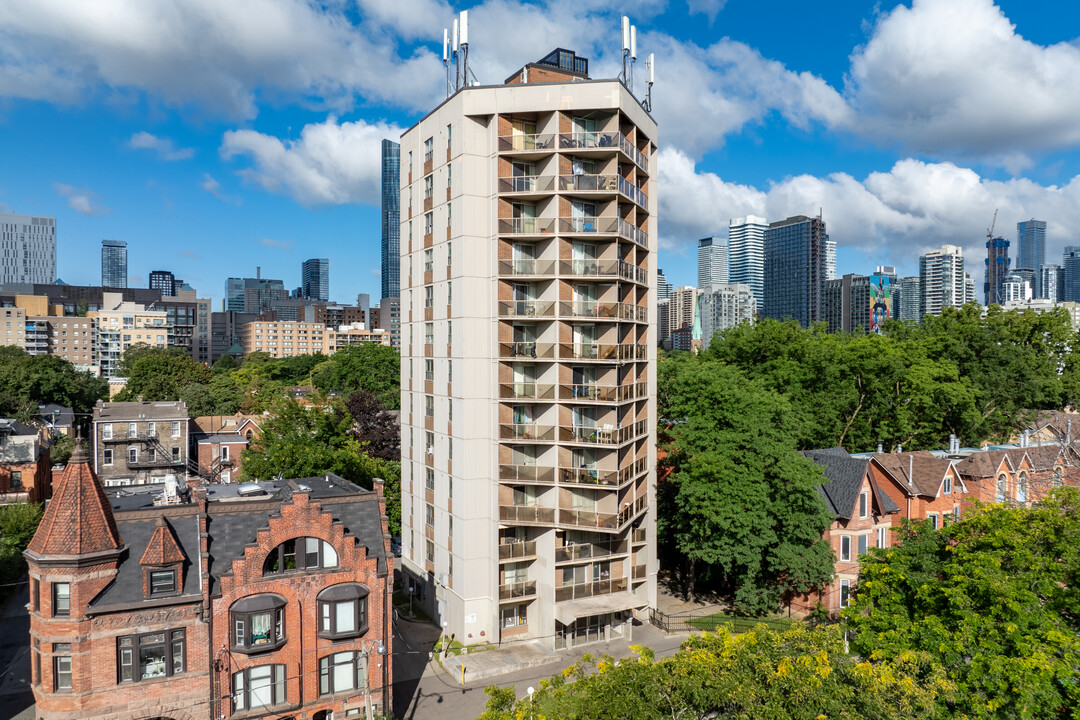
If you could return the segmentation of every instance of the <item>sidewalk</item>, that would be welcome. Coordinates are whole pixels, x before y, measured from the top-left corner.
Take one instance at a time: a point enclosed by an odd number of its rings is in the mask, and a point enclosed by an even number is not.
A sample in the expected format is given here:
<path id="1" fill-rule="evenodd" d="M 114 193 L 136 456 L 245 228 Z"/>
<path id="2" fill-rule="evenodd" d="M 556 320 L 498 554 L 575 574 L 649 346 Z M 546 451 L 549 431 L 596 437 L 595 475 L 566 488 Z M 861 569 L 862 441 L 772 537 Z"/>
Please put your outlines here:
<path id="1" fill-rule="evenodd" d="M 0 626 L 4 627 L 0 638 L 0 716 L 21 720 L 33 720 L 35 713 L 34 700 L 30 684 L 30 651 L 29 617 L 26 607 L 29 600 L 28 585 L 20 585 L 15 594 L 8 598 L 0 612 Z"/>

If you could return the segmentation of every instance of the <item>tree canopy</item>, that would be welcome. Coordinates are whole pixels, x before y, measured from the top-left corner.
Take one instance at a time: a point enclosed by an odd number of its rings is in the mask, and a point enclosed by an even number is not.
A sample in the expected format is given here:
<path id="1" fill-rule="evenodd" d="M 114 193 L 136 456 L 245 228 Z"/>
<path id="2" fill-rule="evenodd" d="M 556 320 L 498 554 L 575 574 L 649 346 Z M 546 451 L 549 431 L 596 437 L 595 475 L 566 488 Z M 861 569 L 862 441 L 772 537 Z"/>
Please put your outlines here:
<path id="1" fill-rule="evenodd" d="M 373 457 L 366 453 L 362 444 L 349 434 L 354 420 L 339 403 L 328 408 L 301 406 L 293 398 L 278 398 L 270 415 L 262 425 L 262 432 L 243 453 L 242 472 L 244 479 L 269 480 L 281 474 L 286 478 L 316 477 L 330 472 L 368 489 L 372 489 L 374 477 L 383 478 L 392 535 L 400 535 L 400 462 Z"/>
<path id="2" fill-rule="evenodd" d="M 861 558 L 861 571 L 853 603 L 844 615 L 852 632 L 851 650 L 874 661 L 891 661 L 913 653 L 928 654 L 955 683 L 958 691 L 950 709 L 953 715 L 974 718 L 1080 718 L 1080 491 L 1066 486 L 1035 508 L 980 507 L 960 522 L 935 530 L 924 522 L 903 526 L 893 547 L 872 550 Z"/>
<path id="3" fill-rule="evenodd" d="M 941 672 L 928 667 L 926 653 L 912 653 L 896 661 L 870 662 L 847 655 L 839 628 L 797 628 L 781 633 L 760 628 L 734 637 L 726 631 L 689 637 L 675 655 L 656 661 L 648 649 L 638 649 L 638 657 L 616 662 L 606 656 L 595 663 L 588 656 L 547 681 L 541 681 L 535 694 L 515 702 L 514 689 L 487 688 L 488 708 L 479 720 L 515 720 L 531 717 L 541 720 L 821 720 L 825 718 L 892 720 L 941 717 L 937 700 L 952 690 Z"/>
<path id="4" fill-rule="evenodd" d="M 30 355 L 16 346 L 0 346 L 0 417 L 14 417 L 24 421 L 32 421 L 38 413 L 38 405 L 53 402 L 72 408 L 78 414 L 89 413 L 97 401 L 108 396 L 107 380 L 76 369 L 74 365 L 60 357 L 52 355 Z"/>
<path id="5" fill-rule="evenodd" d="M 659 365 L 659 410 L 669 441 L 663 445 L 670 477 L 660 488 L 658 534 L 670 564 L 682 567 L 685 585 L 692 591 L 700 585 L 716 591 L 745 613 L 759 614 L 778 609 L 782 599 L 811 591 L 832 578 L 835 558 L 821 536 L 833 520 L 815 489 L 825 481 L 822 469 L 796 452 L 794 419 L 789 402 L 759 381 L 747 379 L 740 371 L 708 357 L 664 358 Z"/>
<path id="6" fill-rule="evenodd" d="M 374 343 L 362 343 L 346 347 L 332 355 L 328 361 L 319 365 L 311 374 L 314 385 L 325 392 L 337 392 L 347 396 L 359 390 L 363 390 L 374 394 L 383 406 L 390 409 L 398 409 L 400 405 L 400 356 L 396 349 Z"/>
<path id="7" fill-rule="evenodd" d="M 121 375 L 128 379 L 124 389 L 114 397 L 115 401 L 132 401 L 141 396 L 145 401 L 168 401 L 181 399 L 181 393 L 192 384 L 204 385 L 210 381 L 212 374 L 209 368 L 195 360 L 181 348 L 157 348 L 136 344 L 125 351 L 119 369 Z"/>

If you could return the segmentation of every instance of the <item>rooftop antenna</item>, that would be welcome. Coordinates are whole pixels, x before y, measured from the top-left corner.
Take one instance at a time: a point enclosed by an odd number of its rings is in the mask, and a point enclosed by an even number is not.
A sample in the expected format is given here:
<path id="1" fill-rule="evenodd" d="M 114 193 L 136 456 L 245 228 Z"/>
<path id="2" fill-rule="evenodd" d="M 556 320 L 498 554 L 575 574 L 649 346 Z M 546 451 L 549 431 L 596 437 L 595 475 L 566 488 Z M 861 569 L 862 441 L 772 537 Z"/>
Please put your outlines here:
<path id="1" fill-rule="evenodd" d="M 460 35 L 459 42 L 461 49 L 461 70 L 462 88 L 477 84 L 475 76 L 468 67 L 469 35 L 469 23 L 468 10 L 463 10 L 460 14 Z"/>
<path id="2" fill-rule="evenodd" d="M 654 83 L 654 53 L 650 53 L 646 59 L 646 98 L 643 106 L 646 111 L 651 113 L 652 109 L 651 94 L 651 90 Z"/>
<path id="3" fill-rule="evenodd" d="M 452 95 L 450 80 L 450 37 L 448 28 L 444 28 L 443 41 L 442 61 L 446 71 L 446 90 L 447 96 Z"/>
<path id="4" fill-rule="evenodd" d="M 636 61 L 637 56 L 636 39 L 636 26 L 632 25 L 630 29 L 630 47 L 629 51 L 630 55 L 630 64 L 628 68 L 628 84 L 631 95 L 633 92 L 633 66 Z"/>
<path id="5" fill-rule="evenodd" d="M 627 82 L 628 60 L 630 49 L 630 22 L 629 17 L 624 15 L 621 20 L 622 24 L 622 73 L 619 78 L 625 83 Z"/>
<path id="6" fill-rule="evenodd" d="M 452 57 L 455 67 L 455 74 L 454 87 L 455 93 L 460 87 L 460 74 L 459 49 L 459 19 L 455 18 L 452 24 Z"/>

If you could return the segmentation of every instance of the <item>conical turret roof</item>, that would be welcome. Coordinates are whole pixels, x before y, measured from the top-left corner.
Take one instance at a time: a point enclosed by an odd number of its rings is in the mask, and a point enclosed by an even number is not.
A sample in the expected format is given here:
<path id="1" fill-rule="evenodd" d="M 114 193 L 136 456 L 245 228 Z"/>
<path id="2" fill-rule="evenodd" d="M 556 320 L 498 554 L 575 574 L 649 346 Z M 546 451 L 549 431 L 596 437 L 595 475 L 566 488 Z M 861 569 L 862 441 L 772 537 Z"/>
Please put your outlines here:
<path id="1" fill-rule="evenodd" d="M 37 530 L 27 549 L 29 555 L 78 558 L 82 556 L 119 550 L 123 547 L 108 500 L 90 465 L 88 453 L 80 442 L 60 477 L 54 485 L 53 497 L 47 507 Z"/>

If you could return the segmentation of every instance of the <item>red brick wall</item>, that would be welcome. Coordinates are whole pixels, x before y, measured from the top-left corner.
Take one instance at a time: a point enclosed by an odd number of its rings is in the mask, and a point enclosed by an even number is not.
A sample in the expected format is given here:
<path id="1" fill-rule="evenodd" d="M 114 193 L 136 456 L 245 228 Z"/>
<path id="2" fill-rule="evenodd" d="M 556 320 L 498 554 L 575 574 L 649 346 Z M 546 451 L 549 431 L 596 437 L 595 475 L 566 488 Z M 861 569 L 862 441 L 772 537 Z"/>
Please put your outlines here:
<path id="1" fill-rule="evenodd" d="M 363 693 L 351 693 L 319 699 L 319 658 L 332 653 L 364 649 L 363 640 L 383 642 L 387 577 L 378 577 L 377 558 L 368 558 L 366 549 L 344 536 L 344 528 L 316 502 L 309 502 L 307 494 L 296 494 L 291 504 L 282 505 L 280 517 L 270 519 L 269 529 L 260 530 L 255 544 L 245 550 L 244 557 L 233 561 L 231 572 L 221 578 L 221 597 L 213 600 L 214 625 L 212 647 L 227 648 L 231 646 L 229 609 L 236 601 L 256 594 L 274 593 L 286 598 L 286 644 L 279 649 L 253 656 L 227 651 L 221 653 L 223 662 L 217 681 L 220 688 L 231 688 L 232 674 L 251 666 L 283 663 L 286 667 L 286 693 L 291 705 L 303 696 L 306 713 L 323 709 L 338 710 L 363 698 Z M 316 596 L 325 588 L 340 583 L 362 583 L 370 589 L 368 600 L 368 632 L 356 640 L 335 642 L 317 637 Z M 269 552 L 285 541 L 299 536 L 320 538 L 330 543 L 338 554 L 338 568 L 262 577 L 262 566 Z M 369 662 L 369 682 L 372 703 L 381 704 L 383 680 L 380 662 L 387 663 L 388 681 L 392 683 L 390 656 L 392 641 L 387 627 L 386 654 L 372 653 Z M 231 701 L 225 700 L 218 714 L 232 714 Z"/>

